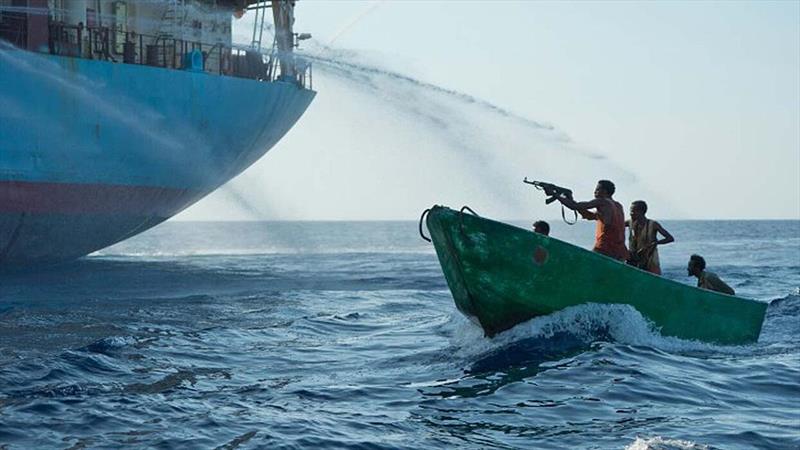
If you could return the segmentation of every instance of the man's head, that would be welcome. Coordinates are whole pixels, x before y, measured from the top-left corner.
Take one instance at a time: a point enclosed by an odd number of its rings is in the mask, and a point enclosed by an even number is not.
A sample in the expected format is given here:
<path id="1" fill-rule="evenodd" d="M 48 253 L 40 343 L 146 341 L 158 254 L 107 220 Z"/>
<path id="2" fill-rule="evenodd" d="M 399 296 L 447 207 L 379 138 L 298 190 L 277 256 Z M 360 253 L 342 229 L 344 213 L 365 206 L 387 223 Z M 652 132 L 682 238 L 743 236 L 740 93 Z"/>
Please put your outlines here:
<path id="1" fill-rule="evenodd" d="M 644 218 L 648 208 L 646 202 L 642 200 L 637 200 L 632 202 L 630 206 L 630 213 L 631 219 L 635 221 Z"/>
<path id="2" fill-rule="evenodd" d="M 615 187 L 614 183 L 608 180 L 599 180 L 595 189 L 594 194 L 595 198 L 607 198 L 612 197 L 615 191 Z"/>
<path id="3" fill-rule="evenodd" d="M 703 257 L 696 254 L 691 255 L 688 263 L 687 270 L 689 276 L 694 276 L 699 277 L 702 273 L 706 267 L 706 263 Z"/>
<path id="4" fill-rule="evenodd" d="M 547 222 L 543 221 L 537 221 L 533 223 L 533 231 L 536 233 L 541 234 L 547 236 L 549 236 L 550 228 L 549 224 Z"/>

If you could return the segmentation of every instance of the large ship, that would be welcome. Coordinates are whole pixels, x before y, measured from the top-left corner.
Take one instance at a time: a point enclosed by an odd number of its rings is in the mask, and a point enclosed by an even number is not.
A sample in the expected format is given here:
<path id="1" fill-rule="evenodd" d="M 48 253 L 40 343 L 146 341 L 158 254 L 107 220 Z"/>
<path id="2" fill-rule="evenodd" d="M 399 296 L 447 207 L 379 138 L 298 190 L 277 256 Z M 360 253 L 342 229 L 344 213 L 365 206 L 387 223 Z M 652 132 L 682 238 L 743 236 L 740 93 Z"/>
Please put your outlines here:
<path id="1" fill-rule="evenodd" d="M 293 33 L 294 1 L 200 0 L 125 1 L 119 0 L 0 0 L 0 268 L 52 263 L 77 258 L 136 235 L 164 221 L 205 196 L 257 161 L 289 131 L 314 99 L 310 65 L 292 53 L 297 41 L 309 35 Z M 232 24 L 246 13 L 253 19 L 252 43 L 233 45 Z"/>

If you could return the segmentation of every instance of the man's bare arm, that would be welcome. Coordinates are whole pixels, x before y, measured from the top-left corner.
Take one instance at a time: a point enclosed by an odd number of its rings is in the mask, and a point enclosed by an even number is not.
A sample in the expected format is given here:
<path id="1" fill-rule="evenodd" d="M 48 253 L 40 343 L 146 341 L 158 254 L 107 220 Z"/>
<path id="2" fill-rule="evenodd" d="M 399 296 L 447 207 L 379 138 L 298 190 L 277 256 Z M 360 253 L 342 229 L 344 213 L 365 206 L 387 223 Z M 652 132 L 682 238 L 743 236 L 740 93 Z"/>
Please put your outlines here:
<path id="1" fill-rule="evenodd" d="M 653 248 L 658 245 L 668 244 L 669 243 L 674 242 L 673 236 L 657 222 L 653 221 L 654 222 L 657 233 L 661 233 L 664 237 L 664 239 L 658 240 L 658 239 L 654 242 L 651 243 L 647 246 L 643 248 L 638 251 L 640 253 L 646 250 Z"/>
<path id="2" fill-rule="evenodd" d="M 577 211 L 586 210 L 598 207 L 601 203 L 599 199 L 594 199 L 589 201 L 581 202 L 577 202 L 569 198 L 563 197 L 558 197 L 558 200 L 565 206 L 570 209 Z"/>
<path id="3" fill-rule="evenodd" d="M 656 227 L 656 231 L 660 233 L 665 237 L 661 240 L 657 240 L 656 243 L 659 245 L 667 244 L 675 241 L 674 237 L 665 229 L 663 228 L 659 222 L 655 222 Z"/>
<path id="4" fill-rule="evenodd" d="M 567 198 L 559 197 L 558 200 L 566 207 L 576 211 L 584 218 L 588 220 L 600 220 L 606 218 L 604 207 L 606 206 L 602 199 L 595 199 L 583 202 L 575 202 L 574 200 Z M 587 210 L 593 208 L 597 210 L 593 212 Z"/>

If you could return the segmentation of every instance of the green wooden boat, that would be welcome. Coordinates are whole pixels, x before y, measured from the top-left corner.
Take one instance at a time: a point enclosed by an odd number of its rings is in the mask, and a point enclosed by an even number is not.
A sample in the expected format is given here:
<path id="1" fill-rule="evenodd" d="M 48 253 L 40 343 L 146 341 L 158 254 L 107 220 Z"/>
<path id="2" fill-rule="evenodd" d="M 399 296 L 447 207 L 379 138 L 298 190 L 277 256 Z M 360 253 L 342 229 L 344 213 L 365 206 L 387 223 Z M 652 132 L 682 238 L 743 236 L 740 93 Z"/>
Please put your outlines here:
<path id="1" fill-rule="evenodd" d="M 549 314 L 567 307 L 586 303 L 629 304 L 656 325 L 662 335 L 729 345 L 750 343 L 758 340 L 767 307 L 767 303 L 704 290 L 657 276 L 580 247 L 510 225 L 479 217 L 466 207 L 459 212 L 442 206 L 435 206 L 428 211 L 426 223 L 440 263 L 458 309 L 479 324 L 489 337 L 535 317 Z"/>

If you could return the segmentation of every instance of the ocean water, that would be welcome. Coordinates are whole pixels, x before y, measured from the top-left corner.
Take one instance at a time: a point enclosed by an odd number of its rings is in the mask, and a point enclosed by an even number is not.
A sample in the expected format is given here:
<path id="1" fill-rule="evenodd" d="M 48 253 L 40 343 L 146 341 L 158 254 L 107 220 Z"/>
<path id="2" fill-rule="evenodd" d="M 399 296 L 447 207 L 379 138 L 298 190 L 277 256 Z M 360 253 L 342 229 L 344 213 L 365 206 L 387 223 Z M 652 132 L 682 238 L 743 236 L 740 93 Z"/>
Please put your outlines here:
<path id="1" fill-rule="evenodd" d="M 46 270 L 0 274 L 0 448 L 112 448 L 127 447 L 248 449 L 313 448 L 555 448 L 641 449 L 736 448 L 800 449 L 800 221 L 663 222 L 678 241 L 660 249 L 665 276 L 690 284 L 684 268 L 689 254 L 696 252 L 741 295 L 771 303 L 759 343 L 730 348 L 661 337 L 634 310 L 617 306 L 585 305 L 524 323 L 490 340 L 456 311 L 431 245 L 418 238 L 416 222 L 322 222 L 170 223 L 78 261 Z M 571 227 L 553 222 L 553 235 L 588 247 L 593 235 L 589 223 Z"/>

